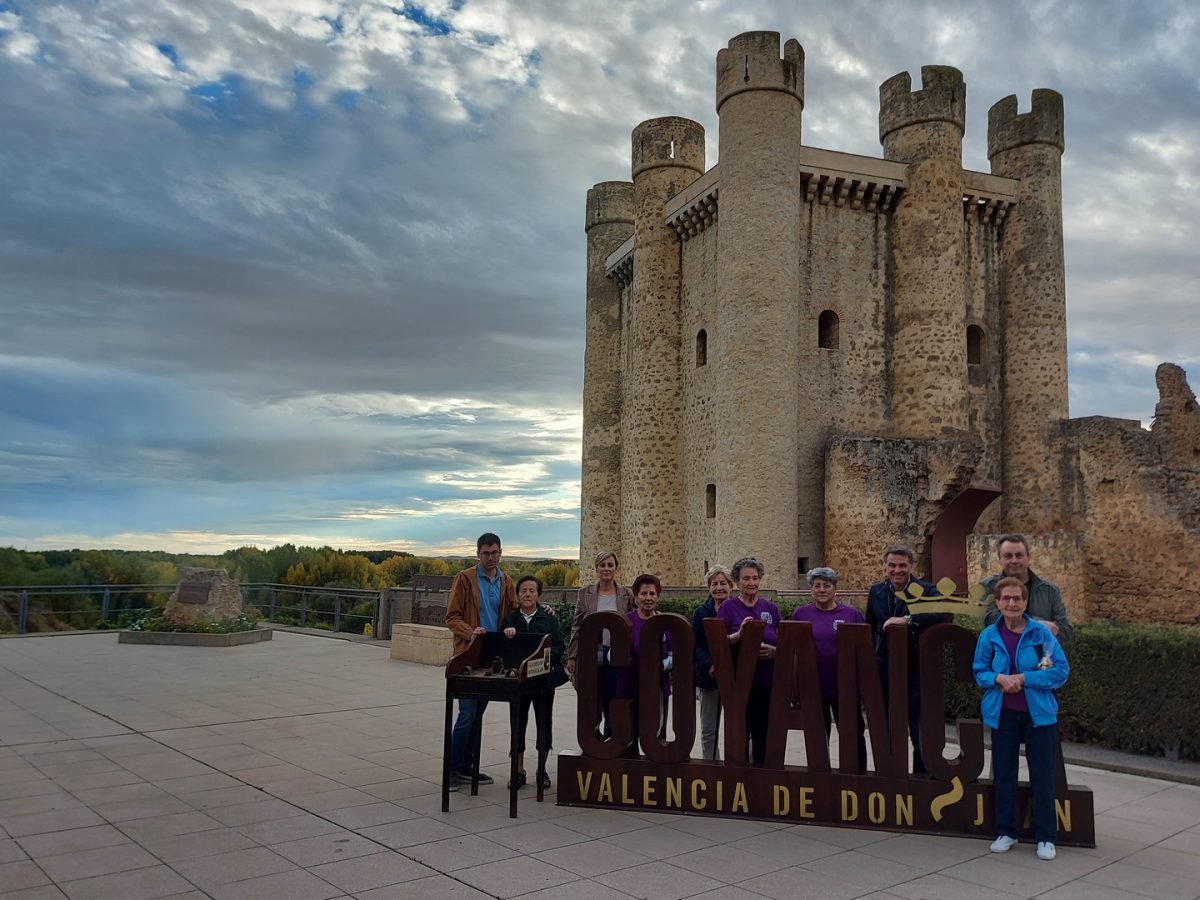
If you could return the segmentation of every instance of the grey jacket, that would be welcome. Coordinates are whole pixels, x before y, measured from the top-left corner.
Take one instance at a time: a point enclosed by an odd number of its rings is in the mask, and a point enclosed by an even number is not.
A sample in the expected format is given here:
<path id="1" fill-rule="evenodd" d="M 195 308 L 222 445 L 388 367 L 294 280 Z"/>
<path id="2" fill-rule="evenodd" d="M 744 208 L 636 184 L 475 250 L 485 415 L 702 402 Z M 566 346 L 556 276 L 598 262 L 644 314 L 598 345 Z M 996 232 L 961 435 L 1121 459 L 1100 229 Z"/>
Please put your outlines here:
<path id="1" fill-rule="evenodd" d="M 577 658 L 579 629 L 584 617 L 597 611 L 598 595 L 598 583 L 592 583 L 579 589 L 576 606 L 571 627 L 571 632 L 565 659 L 569 662 Z M 631 588 L 615 585 L 617 612 L 624 614 L 633 608 L 634 600 Z"/>
<path id="2" fill-rule="evenodd" d="M 1063 645 L 1068 644 L 1073 636 L 1073 630 L 1060 589 L 1054 583 L 1042 580 L 1030 569 L 1028 586 L 1029 592 L 1028 615 L 1036 619 L 1054 622 L 1059 629 L 1058 640 Z M 984 621 L 985 625 L 992 625 L 1002 617 L 993 597 L 995 584 L 1002 578 L 1002 573 L 986 577 L 981 583 L 987 591 L 990 601 L 985 609 Z"/>

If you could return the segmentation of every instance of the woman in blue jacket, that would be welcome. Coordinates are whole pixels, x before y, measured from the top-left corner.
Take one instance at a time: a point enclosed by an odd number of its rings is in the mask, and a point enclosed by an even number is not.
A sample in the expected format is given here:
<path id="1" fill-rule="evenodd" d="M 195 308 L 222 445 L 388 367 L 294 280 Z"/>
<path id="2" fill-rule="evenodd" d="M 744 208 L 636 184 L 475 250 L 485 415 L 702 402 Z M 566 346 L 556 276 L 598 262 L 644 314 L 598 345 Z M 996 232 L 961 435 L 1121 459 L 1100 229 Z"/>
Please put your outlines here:
<path id="1" fill-rule="evenodd" d="M 992 852 L 1005 853 L 1017 843 L 1017 785 L 1019 745 L 1024 741 L 1033 802 L 1033 824 L 1039 859 L 1055 859 L 1056 813 L 1054 804 L 1057 737 L 1057 700 L 1054 692 L 1066 682 L 1070 667 L 1057 639 L 1044 624 L 1027 615 L 1028 595 L 1026 586 L 1017 578 L 1007 577 L 995 584 L 996 603 L 1002 617 L 979 635 L 973 667 L 976 684 L 986 689 L 981 705 L 983 719 L 992 731 L 993 773 L 997 837 L 990 847 Z"/>

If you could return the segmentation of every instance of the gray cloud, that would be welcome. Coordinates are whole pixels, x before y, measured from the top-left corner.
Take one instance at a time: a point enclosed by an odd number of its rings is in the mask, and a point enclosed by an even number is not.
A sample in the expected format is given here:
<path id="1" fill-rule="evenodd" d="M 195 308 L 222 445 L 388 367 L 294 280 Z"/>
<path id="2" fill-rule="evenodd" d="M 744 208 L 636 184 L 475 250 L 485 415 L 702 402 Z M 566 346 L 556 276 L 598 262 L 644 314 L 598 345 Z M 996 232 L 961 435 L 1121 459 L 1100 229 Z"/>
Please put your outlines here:
<path id="1" fill-rule="evenodd" d="M 712 77 L 716 50 L 741 29 L 773 28 L 800 39 L 807 51 L 806 143 L 877 156 L 878 84 L 896 72 L 934 63 L 961 67 L 969 84 L 964 164 L 985 171 L 986 112 L 991 103 L 1012 92 L 1027 109 L 1031 89 L 1051 86 L 1065 94 L 1068 146 L 1064 170 L 1073 413 L 1149 417 L 1155 398 L 1150 360 L 1168 358 L 1197 369 L 1196 230 L 1200 25 L 1187 4 L 891 4 L 884 28 L 875 3 L 695 5 L 687 19 L 666 2 L 431 2 L 419 7 L 369 3 L 170 2 L 70 0 L 50 7 L 0 2 L 0 100 L 7 114 L 0 148 L 0 353 L 11 390 L 0 395 L 0 419 L 17 437 L 0 442 L 0 541 L 79 529 L 7 511 L 40 509 L 18 485 L 38 483 L 176 492 L 188 528 L 244 533 L 312 520 L 337 521 L 346 508 L 412 508 L 411 498 L 433 498 L 448 517 L 466 489 L 437 475 L 533 463 L 529 482 L 491 488 L 498 498 L 541 493 L 553 513 L 573 489 L 576 432 L 548 433 L 536 410 L 570 422 L 580 406 L 583 312 L 582 198 L 592 182 L 629 178 L 629 131 L 644 117 L 683 114 L 706 125 L 710 165 L 718 160 Z M 432 543 L 470 534 L 477 508 L 465 509 Z M 570 546 L 574 524 L 533 531 L 548 546 Z M 262 501 L 219 509 L 226 483 Z M 50 504 L 60 516 L 90 518 L 66 497 Z M 49 371 L 60 381 L 55 397 L 29 387 Z M 311 500 L 279 488 L 282 477 L 311 486 Z M 476 420 L 456 419 L 452 398 L 469 400 Z M 193 482 L 218 495 L 216 502 L 190 499 Z"/>

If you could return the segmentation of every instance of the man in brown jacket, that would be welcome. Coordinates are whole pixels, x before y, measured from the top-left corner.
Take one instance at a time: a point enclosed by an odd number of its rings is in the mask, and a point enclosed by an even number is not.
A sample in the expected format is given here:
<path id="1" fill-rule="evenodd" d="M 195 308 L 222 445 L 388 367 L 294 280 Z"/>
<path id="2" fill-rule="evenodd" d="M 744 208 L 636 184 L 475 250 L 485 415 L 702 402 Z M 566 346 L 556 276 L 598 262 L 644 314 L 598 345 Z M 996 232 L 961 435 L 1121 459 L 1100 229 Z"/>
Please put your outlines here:
<path id="1" fill-rule="evenodd" d="M 497 535 L 489 532 L 480 536 L 477 541 L 478 564 L 457 573 L 452 585 L 444 622 L 454 634 L 454 654 L 463 651 L 473 638 L 488 631 L 499 631 L 499 624 L 508 613 L 517 608 L 516 593 L 512 579 L 500 570 L 501 542 Z M 449 789 L 457 792 L 459 777 L 469 777 L 479 762 L 470 758 L 469 736 L 477 715 L 482 717 L 487 702 L 460 699 L 458 717 L 452 732 Z M 480 771 L 478 780 L 482 784 L 492 783 L 495 779 Z"/>

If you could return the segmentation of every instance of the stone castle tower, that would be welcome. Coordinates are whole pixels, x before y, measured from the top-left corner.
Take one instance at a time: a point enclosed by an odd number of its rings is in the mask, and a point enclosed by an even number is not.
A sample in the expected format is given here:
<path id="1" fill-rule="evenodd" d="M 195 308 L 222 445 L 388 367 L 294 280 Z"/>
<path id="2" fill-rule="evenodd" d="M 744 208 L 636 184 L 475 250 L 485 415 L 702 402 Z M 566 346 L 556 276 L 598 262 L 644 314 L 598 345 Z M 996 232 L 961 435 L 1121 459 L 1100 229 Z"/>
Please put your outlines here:
<path id="1" fill-rule="evenodd" d="M 655 572 L 668 584 L 700 584 L 706 566 L 751 554 L 765 562 L 768 587 L 795 588 L 811 565 L 833 564 L 851 587 L 879 580 L 881 548 L 900 539 L 915 546 L 931 574 L 967 579 L 968 535 L 1009 530 L 1079 537 L 1081 500 L 1078 478 L 1051 455 L 1070 456 L 1061 190 L 1064 103 L 1057 92 L 1037 89 L 1025 114 L 1011 95 L 992 106 L 988 119 L 989 174 L 961 167 L 967 89 L 958 69 L 924 66 L 919 91 L 902 72 L 880 86 L 880 159 L 809 147 L 801 139 L 805 104 L 803 47 L 770 31 L 737 35 L 716 57 L 720 163 L 705 169 L 703 126 L 678 117 L 649 120 L 632 131 L 632 182 L 597 183 L 587 194 L 587 348 L 585 353 L 581 557 L 585 573 L 600 547 L 618 550 L 623 573 Z M 1074 541 L 1056 537 L 1038 544 L 1043 557 Z M 1063 561 L 1079 570 L 1087 554 L 1070 551 Z"/>

